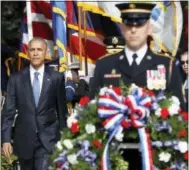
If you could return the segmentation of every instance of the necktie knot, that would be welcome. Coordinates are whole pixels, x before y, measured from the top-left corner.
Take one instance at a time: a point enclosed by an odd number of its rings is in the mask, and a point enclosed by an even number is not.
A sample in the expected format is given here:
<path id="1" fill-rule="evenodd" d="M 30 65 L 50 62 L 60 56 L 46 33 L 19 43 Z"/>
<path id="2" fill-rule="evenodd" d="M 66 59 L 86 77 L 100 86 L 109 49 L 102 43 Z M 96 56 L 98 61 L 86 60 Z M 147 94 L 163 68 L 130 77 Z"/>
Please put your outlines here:
<path id="1" fill-rule="evenodd" d="M 133 57 L 133 61 L 136 61 L 137 57 L 138 57 L 136 53 L 134 53 L 132 57 Z"/>
<path id="2" fill-rule="evenodd" d="M 39 74 L 39 72 L 34 72 L 35 79 L 36 78 L 38 78 Z"/>

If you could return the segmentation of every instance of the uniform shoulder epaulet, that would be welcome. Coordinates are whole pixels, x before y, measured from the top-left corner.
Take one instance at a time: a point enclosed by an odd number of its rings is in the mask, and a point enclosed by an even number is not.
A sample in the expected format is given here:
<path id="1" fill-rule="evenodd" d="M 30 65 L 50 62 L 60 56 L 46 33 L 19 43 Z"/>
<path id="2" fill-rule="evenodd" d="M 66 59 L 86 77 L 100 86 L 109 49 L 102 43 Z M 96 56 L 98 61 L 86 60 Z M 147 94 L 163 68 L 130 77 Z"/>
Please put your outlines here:
<path id="1" fill-rule="evenodd" d="M 166 53 L 161 53 L 163 52 L 159 53 L 161 52 L 156 52 L 152 50 L 151 49 L 152 53 L 153 53 L 158 56 L 170 58 L 168 59 L 172 59 L 173 58 L 170 54 Z"/>
<path id="2" fill-rule="evenodd" d="M 97 59 L 100 60 L 111 55 L 113 55 L 108 53 L 103 56 Z"/>
<path id="3" fill-rule="evenodd" d="M 121 53 L 119 52 L 123 50 L 120 50 L 114 53 L 107 53 L 103 56 L 98 59 L 99 60 L 100 60 L 107 57 L 116 55 L 117 53 Z"/>

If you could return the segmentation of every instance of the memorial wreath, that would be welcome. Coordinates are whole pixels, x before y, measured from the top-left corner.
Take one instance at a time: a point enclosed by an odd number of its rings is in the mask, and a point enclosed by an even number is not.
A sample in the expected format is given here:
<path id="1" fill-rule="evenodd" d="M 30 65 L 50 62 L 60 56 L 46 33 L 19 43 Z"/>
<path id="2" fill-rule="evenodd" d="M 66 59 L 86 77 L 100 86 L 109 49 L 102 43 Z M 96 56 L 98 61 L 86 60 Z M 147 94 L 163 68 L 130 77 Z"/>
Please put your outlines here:
<path id="1" fill-rule="evenodd" d="M 142 170 L 170 170 L 174 169 L 183 170 L 188 169 L 187 165 L 188 159 L 188 145 L 187 141 L 188 121 L 188 113 L 182 111 L 180 107 L 180 103 L 177 97 L 165 94 L 163 90 L 157 93 L 137 86 L 133 84 L 129 87 L 121 86 L 116 88 L 114 87 L 105 87 L 100 90 L 99 94 L 95 99 L 90 101 L 89 97 L 83 97 L 76 107 L 73 114 L 68 117 L 67 122 L 67 127 L 61 133 L 61 140 L 56 144 L 54 152 L 51 158 L 51 164 L 50 169 L 57 170 L 94 170 L 98 169 L 107 170 L 125 170 L 129 169 L 129 165 L 122 156 L 122 151 L 120 148 L 121 145 L 128 145 L 124 141 L 127 139 L 133 139 L 140 144 L 139 147 L 142 157 Z"/>

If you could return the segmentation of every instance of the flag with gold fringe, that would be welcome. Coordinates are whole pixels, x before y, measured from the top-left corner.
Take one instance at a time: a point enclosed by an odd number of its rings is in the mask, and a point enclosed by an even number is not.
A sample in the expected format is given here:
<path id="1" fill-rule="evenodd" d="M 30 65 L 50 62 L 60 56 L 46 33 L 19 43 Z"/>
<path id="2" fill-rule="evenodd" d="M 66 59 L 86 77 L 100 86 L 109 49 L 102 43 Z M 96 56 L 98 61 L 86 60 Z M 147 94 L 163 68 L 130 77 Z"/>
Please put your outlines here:
<path id="1" fill-rule="evenodd" d="M 165 0 L 155 2 L 150 0 L 149 0 L 145 2 L 148 3 L 157 3 L 152 12 L 151 19 L 151 20 L 153 27 L 153 31 L 152 36 L 154 41 L 153 46 L 153 50 L 158 51 L 156 52 L 162 51 L 167 52 L 173 56 L 174 57 L 175 56 L 178 49 L 179 44 L 181 36 L 183 24 L 182 8 L 181 7 L 180 1 L 175 1 Z M 85 10 L 100 14 L 103 16 L 110 17 L 112 21 L 119 22 L 121 22 L 120 14 L 119 10 L 115 7 L 115 4 L 122 3 L 126 1 L 122 0 L 118 2 L 112 1 L 107 1 L 95 0 L 93 1 L 79 1 L 78 4 L 80 6 Z M 131 2 L 140 3 L 141 0 L 129 0 L 131 1 L 127 1 L 127 3 Z"/>
<path id="2" fill-rule="evenodd" d="M 52 23 L 52 17 L 51 6 L 50 1 L 27 1 L 26 4 L 26 6 L 23 18 L 21 27 L 22 37 L 21 41 L 20 50 L 19 56 L 25 59 L 28 59 L 27 54 L 26 55 L 28 43 L 33 37 L 40 37 L 45 39 L 47 43 L 48 47 L 48 51 L 46 59 L 49 60 L 54 56 L 53 43 Z"/>
<path id="3" fill-rule="evenodd" d="M 67 34 L 66 17 L 66 2 L 64 1 L 51 1 L 52 7 L 52 12 L 53 30 L 55 46 L 55 50 L 57 50 L 57 54 L 59 58 L 59 70 L 60 72 L 64 72 L 67 68 L 67 49 L 66 51 L 67 43 Z"/>

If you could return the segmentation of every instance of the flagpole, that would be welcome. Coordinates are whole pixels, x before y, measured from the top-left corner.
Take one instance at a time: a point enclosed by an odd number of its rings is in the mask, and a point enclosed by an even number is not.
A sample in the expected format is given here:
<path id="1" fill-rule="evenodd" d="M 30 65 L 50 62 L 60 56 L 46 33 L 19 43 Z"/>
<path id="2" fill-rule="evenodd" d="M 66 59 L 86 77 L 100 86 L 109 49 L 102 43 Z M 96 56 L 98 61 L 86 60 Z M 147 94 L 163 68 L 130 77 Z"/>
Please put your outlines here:
<path id="1" fill-rule="evenodd" d="M 81 24 L 81 13 L 82 13 L 81 9 L 82 11 L 81 7 L 78 7 L 78 15 L 79 29 L 79 58 L 80 66 L 80 70 L 82 70 L 82 39 Z"/>
<path id="2" fill-rule="evenodd" d="M 85 60 L 85 76 L 89 75 L 88 74 L 88 70 L 87 57 L 87 51 L 86 53 L 87 48 L 86 41 L 87 43 L 86 37 L 87 39 L 87 30 L 86 32 L 87 23 L 86 12 L 84 9 L 84 46 Z"/>
<path id="3" fill-rule="evenodd" d="M 27 13 L 27 21 L 28 31 L 28 35 L 29 41 L 33 38 L 32 23 L 32 18 L 31 5 L 31 1 L 27 1 L 26 3 Z"/>
<path id="4" fill-rule="evenodd" d="M 72 42 L 71 38 L 72 36 L 71 31 L 72 30 L 68 29 L 69 38 L 69 42 L 70 52 L 70 58 L 71 64 L 73 62 L 73 58 L 72 49 Z"/>
<path id="5" fill-rule="evenodd" d="M 22 70 L 21 69 L 21 57 L 17 54 L 16 58 L 17 56 L 18 58 L 18 71 Z"/>

